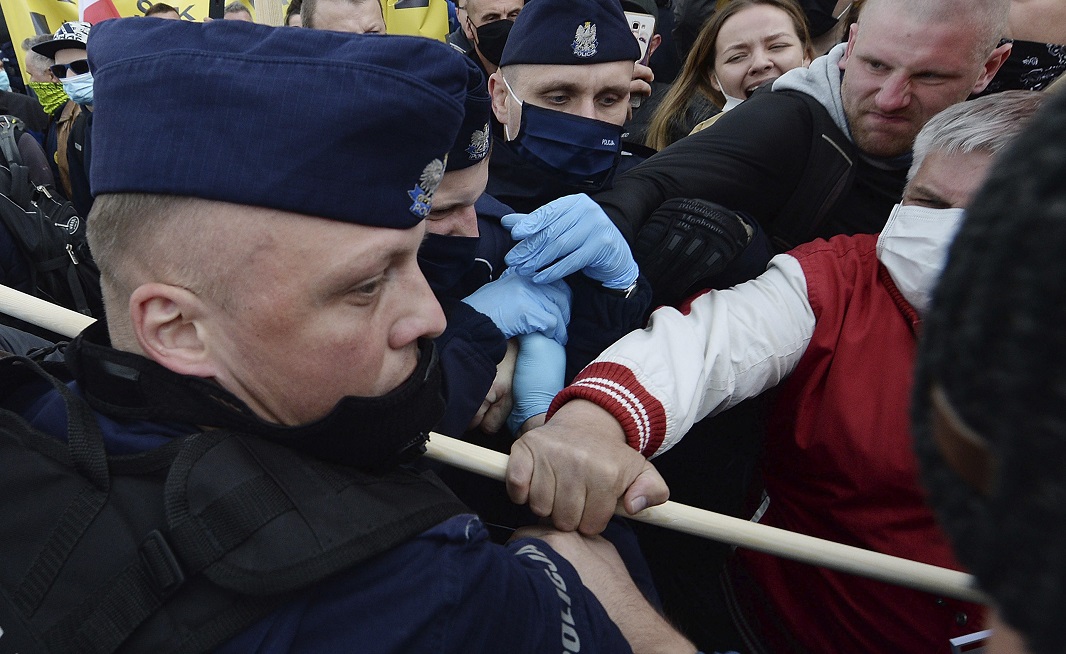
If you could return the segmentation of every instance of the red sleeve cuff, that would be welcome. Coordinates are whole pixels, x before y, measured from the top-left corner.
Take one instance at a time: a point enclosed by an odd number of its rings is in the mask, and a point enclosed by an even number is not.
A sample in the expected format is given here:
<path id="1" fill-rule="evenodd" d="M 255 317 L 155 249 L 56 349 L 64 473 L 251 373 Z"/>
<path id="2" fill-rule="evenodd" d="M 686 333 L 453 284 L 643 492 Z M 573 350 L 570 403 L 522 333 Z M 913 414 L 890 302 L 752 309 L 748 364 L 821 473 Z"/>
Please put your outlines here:
<path id="1" fill-rule="evenodd" d="M 666 431 L 666 416 L 664 406 L 640 384 L 631 370 L 620 364 L 604 362 L 594 362 L 583 370 L 568 387 L 564 388 L 554 399 L 547 414 L 548 419 L 567 402 L 574 399 L 582 399 L 590 401 L 610 412 L 623 428 L 628 444 L 646 457 L 655 454 L 662 445 Z"/>

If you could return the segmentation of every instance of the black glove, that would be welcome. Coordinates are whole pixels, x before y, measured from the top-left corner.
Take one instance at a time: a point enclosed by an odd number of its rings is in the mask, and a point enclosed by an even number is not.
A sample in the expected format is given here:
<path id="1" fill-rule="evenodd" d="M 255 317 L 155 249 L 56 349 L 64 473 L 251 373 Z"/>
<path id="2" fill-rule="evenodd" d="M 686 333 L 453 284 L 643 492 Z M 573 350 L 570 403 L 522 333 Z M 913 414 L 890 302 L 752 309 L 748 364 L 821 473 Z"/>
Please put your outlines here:
<path id="1" fill-rule="evenodd" d="M 747 247 L 755 231 L 750 218 L 709 201 L 698 199 L 672 199 L 662 204 L 651 216 L 638 233 L 634 246 L 634 256 L 643 275 L 651 282 L 655 303 L 674 305 L 696 290 L 707 287 L 709 280 L 720 273 Z"/>

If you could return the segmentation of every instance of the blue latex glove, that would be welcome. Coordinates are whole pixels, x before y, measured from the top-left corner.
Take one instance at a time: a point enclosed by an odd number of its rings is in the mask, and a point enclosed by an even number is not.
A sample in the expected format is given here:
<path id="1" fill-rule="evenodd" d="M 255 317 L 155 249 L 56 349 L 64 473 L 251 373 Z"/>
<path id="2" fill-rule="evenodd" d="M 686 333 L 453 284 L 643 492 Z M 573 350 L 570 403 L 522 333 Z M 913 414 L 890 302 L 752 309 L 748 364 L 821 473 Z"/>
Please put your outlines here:
<path id="1" fill-rule="evenodd" d="M 566 357 L 565 348 L 554 340 L 538 333 L 519 336 L 519 348 L 512 385 L 513 409 L 508 419 L 507 424 L 512 434 L 517 434 L 518 430 L 530 417 L 547 412 L 551 402 L 564 385 Z"/>
<path id="2" fill-rule="evenodd" d="M 546 283 L 561 279 L 578 271 L 612 289 L 626 289 L 636 281 L 639 271 L 627 242 L 600 207 L 585 194 L 565 196 L 543 206 L 528 214 L 511 214 L 503 217 L 502 224 L 510 230 L 513 238 L 520 241 L 505 257 L 506 263 L 538 283 Z"/>
<path id="3" fill-rule="evenodd" d="M 520 335 L 541 332 L 565 346 L 567 339 L 566 327 L 570 319 L 571 293 L 569 286 L 563 281 L 545 284 L 535 283 L 530 279 L 509 269 L 498 279 L 483 286 L 462 301 L 491 319 L 507 339 Z"/>

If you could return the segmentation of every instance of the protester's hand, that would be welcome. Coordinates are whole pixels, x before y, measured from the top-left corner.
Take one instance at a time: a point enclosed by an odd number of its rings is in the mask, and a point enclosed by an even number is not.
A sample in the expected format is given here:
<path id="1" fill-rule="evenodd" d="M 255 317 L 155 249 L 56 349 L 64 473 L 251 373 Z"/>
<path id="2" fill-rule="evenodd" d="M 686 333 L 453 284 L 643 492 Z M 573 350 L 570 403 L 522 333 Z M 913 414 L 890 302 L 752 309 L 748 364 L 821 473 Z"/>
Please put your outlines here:
<path id="1" fill-rule="evenodd" d="M 565 282 L 536 283 L 528 277 L 517 273 L 513 270 L 506 270 L 500 278 L 483 286 L 462 301 L 490 318 L 507 339 L 520 335 L 540 332 L 565 345 L 567 339 L 566 328 L 570 318 L 571 291 Z"/>
<path id="2" fill-rule="evenodd" d="M 528 214 L 511 214 L 503 217 L 502 224 L 510 230 L 513 238 L 520 241 L 505 257 L 505 261 L 519 273 L 530 277 L 537 283 L 551 283 L 578 271 L 612 289 L 625 289 L 636 281 L 639 271 L 626 240 L 599 206 L 586 195 L 578 194 L 561 198 L 543 206 Z"/>
<path id="3" fill-rule="evenodd" d="M 605 528 L 620 498 L 626 511 L 632 515 L 649 506 L 660 504 L 668 499 L 669 491 L 662 477 L 644 457 L 627 445 L 621 426 L 609 412 L 590 402 L 574 399 L 565 405 L 546 424 L 525 434 L 512 446 L 506 476 L 508 492 L 514 503 L 527 504 L 536 515 L 549 518 L 556 527 L 565 531 L 577 529 L 585 534 L 597 534 Z"/>
<path id="4" fill-rule="evenodd" d="M 565 348 L 554 340 L 540 333 L 518 336 L 519 350 L 513 388 L 514 406 L 508 421 L 508 426 L 513 434 L 518 434 L 520 429 L 531 417 L 546 413 L 554 397 L 564 387 L 566 358 Z"/>
<path id="5" fill-rule="evenodd" d="M 480 428 L 484 432 L 488 434 L 494 434 L 500 431 L 512 410 L 514 401 L 513 388 L 513 380 L 518 353 L 517 339 L 512 339 L 507 342 L 507 348 L 504 357 L 497 366 L 497 374 L 481 406 L 469 425 L 468 429 Z"/>
<path id="6" fill-rule="evenodd" d="M 652 93 L 652 88 L 651 84 L 654 80 L 654 71 L 649 67 L 640 63 L 636 63 L 634 69 L 633 77 L 630 86 L 630 97 L 638 96 L 644 98 L 650 97 Z M 632 106 L 630 106 L 627 120 L 632 119 Z"/>

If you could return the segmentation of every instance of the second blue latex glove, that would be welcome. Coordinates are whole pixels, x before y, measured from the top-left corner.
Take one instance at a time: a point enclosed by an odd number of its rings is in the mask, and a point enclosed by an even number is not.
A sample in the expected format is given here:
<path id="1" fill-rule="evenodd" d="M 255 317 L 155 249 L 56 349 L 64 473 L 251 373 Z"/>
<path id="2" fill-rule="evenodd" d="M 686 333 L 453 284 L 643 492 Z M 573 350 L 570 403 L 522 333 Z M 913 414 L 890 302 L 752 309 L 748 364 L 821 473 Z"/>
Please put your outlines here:
<path id="1" fill-rule="evenodd" d="M 519 336 L 519 348 L 512 386 L 514 405 L 507 423 L 512 434 L 517 434 L 519 429 L 530 417 L 547 412 L 551 402 L 564 385 L 566 357 L 565 348 L 553 340 L 540 333 Z"/>
<path id="2" fill-rule="evenodd" d="M 498 279 L 483 286 L 462 301 L 491 319 L 507 339 L 520 335 L 541 332 L 564 346 L 567 340 L 566 328 L 570 319 L 571 293 L 569 286 L 563 281 L 543 284 L 536 283 L 527 277 L 508 269 Z"/>
<path id="3" fill-rule="evenodd" d="M 511 214 L 503 217 L 502 224 L 510 230 L 513 238 L 520 241 L 505 257 L 506 264 L 539 283 L 553 282 L 579 271 L 610 289 L 625 289 L 635 281 L 639 272 L 628 243 L 600 207 L 585 194 L 577 194 L 564 197 L 547 204 L 528 214 Z"/>

